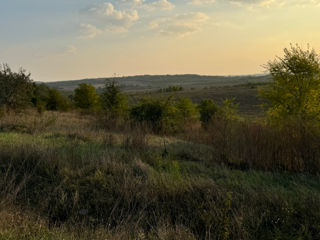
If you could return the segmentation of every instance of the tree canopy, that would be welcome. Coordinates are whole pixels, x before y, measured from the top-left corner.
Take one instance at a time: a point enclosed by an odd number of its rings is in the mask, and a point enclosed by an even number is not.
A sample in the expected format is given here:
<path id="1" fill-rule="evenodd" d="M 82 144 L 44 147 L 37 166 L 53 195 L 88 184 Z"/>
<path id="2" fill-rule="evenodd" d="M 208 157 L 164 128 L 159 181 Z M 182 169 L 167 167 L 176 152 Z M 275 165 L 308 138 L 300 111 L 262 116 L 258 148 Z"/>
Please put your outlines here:
<path id="1" fill-rule="evenodd" d="M 127 99 L 125 95 L 121 93 L 119 86 L 117 86 L 115 82 L 110 82 L 112 83 L 106 83 L 105 87 L 104 88 L 100 97 L 101 105 L 102 109 L 110 115 L 115 117 L 117 116 L 121 116 L 126 115 L 128 108 L 128 103 Z"/>
<path id="2" fill-rule="evenodd" d="M 96 91 L 95 89 L 92 85 L 83 83 L 84 84 L 79 84 L 79 87 L 75 89 L 74 94 L 74 101 L 76 106 L 82 109 L 84 109 L 93 110 L 97 108 L 99 103 L 99 96 Z"/>
<path id="3" fill-rule="evenodd" d="M 32 81 L 30 78 L 30 74 L 27 74 L 25 70 L 21 69 L 17 72 L 13 72 L 7 64 L 3 64 L 0 68 L 0 106 L 4 105 L 10 108 L 15 109 L 23 107 L 31 103 L 33 84 L 32 86 Z"/>
<path id="4" fill-rule="evenodd" d="M 271 118 L 276 119 L 282 119 L 293 116 L 302 119 L 320 119 L 320 63 L 319 55 L 312 49 L 303 50 L 300 46 L 291 46 L 291 48 L 284 48 L 284 57 L 278 57 L 274 60 L 269 62 L 266 66 L 274 81 L 269 86 L 260 90 L 260 94 L 268 100 L 268 113 Z"/>

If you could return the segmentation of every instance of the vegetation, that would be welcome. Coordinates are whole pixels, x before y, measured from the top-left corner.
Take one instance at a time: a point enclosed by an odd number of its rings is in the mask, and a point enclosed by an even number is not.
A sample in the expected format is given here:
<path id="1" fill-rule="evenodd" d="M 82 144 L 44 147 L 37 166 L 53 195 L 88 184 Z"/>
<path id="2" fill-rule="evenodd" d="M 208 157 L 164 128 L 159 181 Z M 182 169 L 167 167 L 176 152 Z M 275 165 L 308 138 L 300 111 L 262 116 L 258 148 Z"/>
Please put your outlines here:
<path id="1" fill-rule="evenodd" d="M 318 54 L 313 50 L 307 50 L 305 51 L 298 46 L 291 46 L 291 49 L 284 49 L 284 56 L 268 63 L 267 68 L 270 72 L 273 78 L 273 82 L 268 87 L 261 90 L 261 95 L 269 101 L 270 105 L 268 112 L 271 118 L 282 119 L 289 117 L 299 118 L 304 120 L 309 119 L 320 119 L 320 59 Z"/>
<path id="2" fill-rule="evenodd" d="M 182 91 L 184 90 L 182 86 L 169 86 L 169 87 L 158 90 L 160 92 L 175 92 Z"/>
<path id="3" fill-rule="evenodd" d="M 76 106 L 82 109 L 91 110 L 96 110 L 99 106 L 98 107 L 99 101 L 99 97 L 95 89 L 92 85 L 83 83 L 84 84 L 79 84 L 79 87 L 75 89 L 73 99 Z"/>
<path id="4" fill-rule="evenodd" d="M 48 97 L 46 106 L 47 110 L 64 111 L 68 110 L 68 109 L 70 106 L 68 99 L 59 92 L 58 90 L 54 89 L 50 89 L 49 91 L 49 95 Z"/>
<path id="5" fill-rule="evenodd" d="M 30 77 L 30 74 L 28 74 L 22 69 L 16 73 L 12 71 L 8 65 L 4 64 L 0 68 L 0 106 L 5 106 L 9 108 L 13 108 L 16 109 L 25 107 L 26 105 L 30 104 L 31 100 L 32 89 L 32 85 Z"/>
<path id="6" fill-rule="evenodd" d="M 81 105 L 85 112 L 73 107 L 63 95 L 57 90 L 30 82 L 31 94 L 26 101 L 31 106 L 17 108 L 10 105 L 0 116 L 0 239 L 45 239 L 174 239 L 179 240 L 192 239 L 286 239 L 320 239 L 320 127 L 318 113 L 317 89 L 319 64 L 315 52 L 294 47 L 285 51 L 285 57 L 268 64 L 274 81 L 261 91 L 269 103 L 268 118 L 262 117 L 249 118 L 239 115 L 236 99 L 227 97 L 218 103 L 210 99 L 203 99 L 198 106 L 188 98 L 178 95 L 143 97 L 137 102 L 129 104 L 126 96 L 115 83 L 107 83 L 100 96 L 100 110 L 92 99 L 98 99 L 93 87 L 81 84 L 74 94 L 74 104 L 80 107 L 79 102 L 94 103 Z M 2 75 L 2 82 L 6 81 L 16 74 Z M 44 111 L 38 114 L 40 106 L 56 111 Z M 61 112 L 62 106 L 68 106 L 70 112 Z"/>
<path id="7" fill-rule="evenodd" d="M 200 119 L 203 125 L 207 124 L 218 111 L 218 106 L 210 99 L 206 99 L 202 101 L 201 102 L 199 106 L 198 105 L 200 114 Z"/>
<path id="8" fill-rule="evenodd" d="M 101 95 L 100 100 L 101 98 L 101 104 L 102 108 L 109 116 L 114 117 L 124 116 L 127 115 L 128 105 L 127 99 L 125 95 L 121 93 L 119 86 L 117 86 L 115 82 L 110 82 L 112 83 L 106 83 L 105 87 L 102 92 Z"/>

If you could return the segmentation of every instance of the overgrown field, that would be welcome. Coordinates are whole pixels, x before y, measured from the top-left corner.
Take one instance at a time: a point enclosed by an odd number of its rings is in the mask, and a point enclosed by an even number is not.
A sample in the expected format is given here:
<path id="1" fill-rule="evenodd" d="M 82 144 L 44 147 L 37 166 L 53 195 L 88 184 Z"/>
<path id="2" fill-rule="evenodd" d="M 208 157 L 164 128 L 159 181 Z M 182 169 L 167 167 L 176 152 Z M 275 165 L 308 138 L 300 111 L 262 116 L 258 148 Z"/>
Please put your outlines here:
<path id="1" fill-rule="evenodd" d="M 169 136 L 153 135 L 143 127 L 125 123 L 116 125 L 94 116 L 71 112 L 67 113 L 47 112 L 40 114 L 33 112 L 9 113 L 0 118 L 0 239 L 152 239 L 320 239 L 320 191 L 319 134 L 312 129 L 301 134 L 291 126 L 274 131 L 256 122 L 244 122 L 231 126 L 217 120 L 211 127 L 190 126 L 188 132 Z"/>

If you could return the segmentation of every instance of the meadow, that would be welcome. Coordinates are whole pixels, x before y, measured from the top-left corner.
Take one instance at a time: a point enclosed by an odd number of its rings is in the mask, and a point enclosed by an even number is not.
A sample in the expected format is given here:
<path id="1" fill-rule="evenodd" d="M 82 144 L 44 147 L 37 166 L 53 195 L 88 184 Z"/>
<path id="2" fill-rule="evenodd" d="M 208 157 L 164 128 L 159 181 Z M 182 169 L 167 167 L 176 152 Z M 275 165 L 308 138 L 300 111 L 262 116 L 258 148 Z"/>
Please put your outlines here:
<path id="1" fill-rule="evenodd" d="M 320 58 L 314 51 L 293 47 L 284 50 L 285 56 L 268 63 L 272 83 L 256 82 L 231 85 L 189 88 L 185 85 L 163 85 L 144 91 L 123 92 L 121 84 L 107 81 L 102 89 L 96 89 L 92 84 L 80 83 L 70 95 L 59 91 L 44 84 L 35 84 L 24 70 L 14 73 L 6 64 L 0 71 L 0 195 L 0 240 L 106 239 L 191 240 L 247 240 L 251 239 L 312 240 L 320 239 Z M 177 79 L 182 82 L 181 76 L 168 76 L 169 82 Z M 186 83 L 192 83 L 195 76 L 186 75 Z M 208 81 L 208 75 L 200 79 Z"/>
<path id="2" fill-rule="evenodd" d="M 111 123 L 102 122 L 100 117 L 76 112 L 47 112 L 40 114 L 33 109 L 19 113 L 8 113 L 0 119 L 1 174 L 0 187 L 1 200 L 0 205 L 0 239 L 182 239 L 320 239 L 320 192 L 319 161 L 303 168 L 299 162 L 288 161 L 291 153 L 297 155 L 297 148 L 283 148 L 282 152 L 277 151 L 295 139 L 288 137 L 275 141 L 283 133 L 275 132 L 267 139 L 263 129 L 255 125 L 247 125 L 248 133 L 241 134 L 248 139 L 233 139 L 232 144 L 223 144 L 222 138 L 231 137 L 231 133 L 218 137 L 218 130 L 213 128 L 209 131 L 203 131 L 199 128 L 197 132 L 166 136 L 149 132 L 145 128 L 123 123 L 117 127 Z M 278 162 L 273 162 L 265 156 L 266 152 L 278 153 Z M 315 148 L 299 149 L 303 154 L 314 149 L 313 154 L 319 154 L 318 141 Z M 265 144 L 269 144 L 265 151 L 259 152 Z M 242 162 L 233 158 L 243 156 Z"/>

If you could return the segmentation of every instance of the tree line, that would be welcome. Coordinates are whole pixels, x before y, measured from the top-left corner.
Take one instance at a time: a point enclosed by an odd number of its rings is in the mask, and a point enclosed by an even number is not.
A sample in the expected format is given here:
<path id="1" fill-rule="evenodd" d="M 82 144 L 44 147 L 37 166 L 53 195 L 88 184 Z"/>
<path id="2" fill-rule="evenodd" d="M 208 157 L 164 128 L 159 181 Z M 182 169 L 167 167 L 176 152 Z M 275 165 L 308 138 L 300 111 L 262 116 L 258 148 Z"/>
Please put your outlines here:
<path id="1" fill-rule="evenodd" d="M 146 123 L 152 127 L 154 131 L 161 131 L 166 129 L 175 130 L 182 126 L 199 120 L 204 127 L 214 116 L 226 119 L 238 119 L 236 99 L 226 99 L 222 106 L 218 106 L 212 99 L 204 99 L 199 105 L 195 105 L 189 98 L 183 97 L 176 99 L 172 97 L 162 98 L 145 98 L 140 100 L 138 104 L 129 105 L 127 97 L 115 82 L 107 82 L 99 95 L 91 84 L 80 84 L 74 91 L 73 96 L 67 97 L 57 90 L 49 87 L 45 84 L 34 83 L 27 72 L 22 69 L 14 73 L 7 64 L 3 64 L 0 69 L 0 104 L 1 108 L 17 110 L 35 106 L 40 114 L 45 110 L 51 110 L 64 111 L 75 108 L 91 112 L 97 112 L 105 114 L 109 118 L 115 118 L 131 119 L 137 122 Z M 305 121 L 320 121 L 320 64 L 319 55 L 312 49 L 303 50 L 300 46 L 293 46 L 285 48 L 283 57 L 278 57 L 274 60 L 267 63 L 266 68 L 270 73 L 273 79 L 272 83 L 265 87 L 261 87 L 258 93 L 268 101 L 266 107 L 269 119 L 276 122 L 286 121 L 293 118 Z"/>

